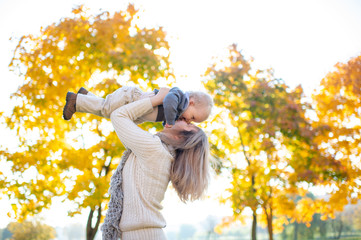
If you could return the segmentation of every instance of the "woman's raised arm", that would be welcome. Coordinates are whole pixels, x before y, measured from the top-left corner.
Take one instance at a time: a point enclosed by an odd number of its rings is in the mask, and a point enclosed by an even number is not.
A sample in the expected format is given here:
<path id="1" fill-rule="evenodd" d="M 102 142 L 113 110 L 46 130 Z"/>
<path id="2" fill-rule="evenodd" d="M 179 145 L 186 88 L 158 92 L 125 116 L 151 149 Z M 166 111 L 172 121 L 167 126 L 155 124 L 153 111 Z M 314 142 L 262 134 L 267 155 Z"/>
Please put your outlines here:
<path id="1" fill-rule="evenodd" d="M 169 89 L 165 88 L 161 88 L 157 95 L 149 98 L 145 98 L 123 106 L 117 109 L 111 114 L 110 118 L 114 128 L 120 140 L 125 146 L 133 151 L 137 155 L 141 157 L 146 156 L 150 150 L 155 150 L 163 146 L 155 139 L 153 135 L 148 132 L 143 130 L 134 123 L 134 120 L 153 110 L 153 107 L 162 104 L 163 100 Z"/>

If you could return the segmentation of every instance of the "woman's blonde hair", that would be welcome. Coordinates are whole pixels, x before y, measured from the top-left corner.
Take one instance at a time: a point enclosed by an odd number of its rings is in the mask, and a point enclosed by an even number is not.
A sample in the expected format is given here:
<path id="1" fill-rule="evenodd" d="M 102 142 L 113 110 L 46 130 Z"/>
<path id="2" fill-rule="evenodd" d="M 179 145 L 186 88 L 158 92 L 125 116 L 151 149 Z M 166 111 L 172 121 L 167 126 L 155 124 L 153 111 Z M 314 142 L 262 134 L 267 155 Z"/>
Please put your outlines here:
<path id="1" fill-rule="evenodd" d="M 196 127 L 198 131 L 181 131 L 178 135 L 182 140 L 180 141 L 171 139 L 161 134 L 160 137 L 166 143 L 172 145 L 176 153 L 175 159 L 172 164 L 170 175 L 170 179 L 179 197 L 183 202 L 196 200 L 202 197 L 208 186 L 209 178 L 209 145 L 207 136 L 201 128 Z"/>

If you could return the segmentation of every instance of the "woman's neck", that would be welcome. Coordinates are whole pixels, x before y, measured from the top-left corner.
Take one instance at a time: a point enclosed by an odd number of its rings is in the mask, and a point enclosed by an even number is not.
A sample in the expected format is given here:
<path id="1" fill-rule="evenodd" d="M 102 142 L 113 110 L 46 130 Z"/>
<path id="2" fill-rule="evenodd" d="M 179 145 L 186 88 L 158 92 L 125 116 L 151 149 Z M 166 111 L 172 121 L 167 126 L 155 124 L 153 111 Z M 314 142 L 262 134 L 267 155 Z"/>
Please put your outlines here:
<path id="1" fill-rule="evenodd" d="M 154 134 L 159 137 L 165 147 L 171 155 L 175 158 L 175 147 L 170 143 L 170 139 L 163 134 L 162 132 L 157 132 L 159 133 Z"/>

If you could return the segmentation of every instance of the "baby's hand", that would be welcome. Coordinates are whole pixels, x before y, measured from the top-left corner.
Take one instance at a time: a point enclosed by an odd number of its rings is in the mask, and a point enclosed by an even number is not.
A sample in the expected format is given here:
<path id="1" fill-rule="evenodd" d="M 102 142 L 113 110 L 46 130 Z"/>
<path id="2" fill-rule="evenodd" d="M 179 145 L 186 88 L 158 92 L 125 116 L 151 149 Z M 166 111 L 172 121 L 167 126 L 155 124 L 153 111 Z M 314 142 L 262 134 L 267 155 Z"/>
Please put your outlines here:
<path id="1" fill-rule="evenodd" d="M 155 106 L 161 105 L 162 104 L 165 97 L 169 92 L 170 89 L 168 88 L 162 87 L 158 90 L 160 91 L 154 96 L 150 97 L 152 104 L 153 108 Z"/>
<path id="2" fill-rule="evenodd" d="M 168 128 L 172 128 L 173 126 L 174 125 L 165 124 L 165 127 Z"/>
<path id="3" fill-rule="evenodd" d="M 157 96 L 161 98 L 162 102 L 163 102 L 164 99 L 167 94 L 169 93 L 170 89 L 171 88 L 165 87 L 160 87 L 159 92 L 158 91 Z"/>

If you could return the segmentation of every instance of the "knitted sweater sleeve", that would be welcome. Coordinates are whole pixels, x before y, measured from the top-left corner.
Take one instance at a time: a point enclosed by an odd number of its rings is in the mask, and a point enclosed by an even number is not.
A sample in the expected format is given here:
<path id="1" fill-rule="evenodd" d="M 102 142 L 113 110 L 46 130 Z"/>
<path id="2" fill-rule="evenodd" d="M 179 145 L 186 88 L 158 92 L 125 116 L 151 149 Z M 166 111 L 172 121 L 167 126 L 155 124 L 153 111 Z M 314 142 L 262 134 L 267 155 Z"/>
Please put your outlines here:
<path id="1" fill-rule="evenodd" d="M 162 144 L 160 144 L 160 140 L 154 137 L 154 135 L 148 132 L 143 130 L 134 123 L 137 118 L 153 110 L 151 102 L 149 98 L 145 98 L 140 100 L 130 103 L 119 108 L 112 112 L 110 118 L 117 135 L 124 146 L 132 150 L 133 153 L 139 157 L 143 158 L 147 158 L 152 152 L 156 152 L 162 148 Z"/>

